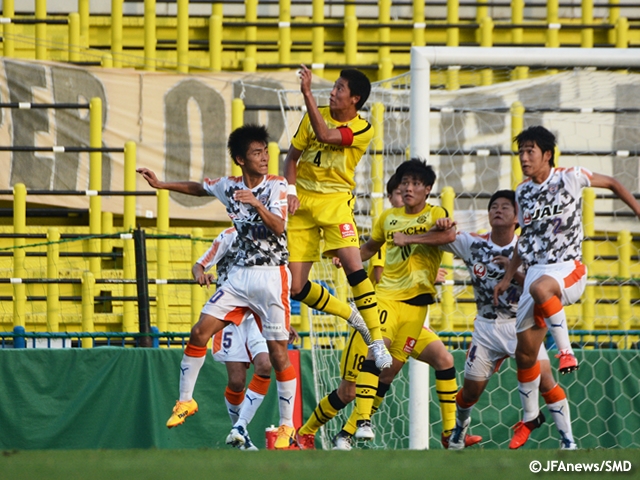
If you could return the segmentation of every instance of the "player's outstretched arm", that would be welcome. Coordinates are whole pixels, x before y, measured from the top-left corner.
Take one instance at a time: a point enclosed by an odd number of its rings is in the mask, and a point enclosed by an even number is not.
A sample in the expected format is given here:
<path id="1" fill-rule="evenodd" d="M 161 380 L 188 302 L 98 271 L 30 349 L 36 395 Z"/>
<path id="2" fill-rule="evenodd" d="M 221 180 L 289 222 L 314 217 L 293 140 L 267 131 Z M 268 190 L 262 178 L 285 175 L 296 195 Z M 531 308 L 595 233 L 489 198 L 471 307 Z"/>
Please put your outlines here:
<path id="1" fill-rule="evenodd" d="M 321 115 L 315 100 L 311 91 L 312 72 L 304 65 L 302 65 L 299 74 L 301 81 L 301 89 L 312 128 L 316 136 L 317 140 L 323 143 L 337 145 L 342 145 L 343 141 L 342 135 L 338 129 L 329 129 Z"/>
<path id="2" fill-rule="evenodd" d="M 613 192 L 613 193 L 630 207 L 636 216 L 640 217 L 640 204 L 626 187 L 625 187 L 615 178 L 601 174 L 593 173 L 591 179 L 591 186 L 597 188 L 606 188 Z"/>
<path id="3" fill-rule="evenodd" d="M 303 152 L 292 146 L 291 145 L 285 159 L 284 168 L 284 175 L 288 183 L 287 192 L 288 213 L 292 215 L 296 212 L 300 205 L 300 202 L 297 196 L 296 186 L 297 176 L 297 163 L 302 153 Z"/>
<path id="4" fill-rule="evenodd" d="M 141 174 L 151 187 L 157 189 L 164 189 L 195 196 L 206 196 L 207 194 L 202 184 L 190 181 L 176 182 L 164 182 L 159 180 L 154 172 L 146 168 L 138 168 L 136 171 Z"/>
<path id="5" fill-rule="evenodd" d="M 518 252 L 517 247 L 506 269 L 504 276 L 500 282 L 496 285 L 494 289 L 494 293 L 493 304 L 497 306 L 499 303 L 498 299 L 502 293 L 503 293 L 509 288 L 510 284 L 522 262 Z"/>
<path id="6" fill-rule="evenodd" d="M 378 252 L 384 243 L 376 241 L 370 238 L 367 242 L 360 247 L 360 251 L 361 261 L 365 261 L 369 259 Z"/>
<path id="7" fill-rule="evenodd" d="M 394 245 L 401 247 L 412 244 L 420 244 L 432 246 L 438 246 L 450 243 L 454 241 L 456 237 L 456 233 L 455 222 L 451 221 L 449 228 L 443 229 L 441 226 L 435 225 L 427 233 L 415 235 L 408 235 L 401 232 L 395 232 L 393 235 Z"/>

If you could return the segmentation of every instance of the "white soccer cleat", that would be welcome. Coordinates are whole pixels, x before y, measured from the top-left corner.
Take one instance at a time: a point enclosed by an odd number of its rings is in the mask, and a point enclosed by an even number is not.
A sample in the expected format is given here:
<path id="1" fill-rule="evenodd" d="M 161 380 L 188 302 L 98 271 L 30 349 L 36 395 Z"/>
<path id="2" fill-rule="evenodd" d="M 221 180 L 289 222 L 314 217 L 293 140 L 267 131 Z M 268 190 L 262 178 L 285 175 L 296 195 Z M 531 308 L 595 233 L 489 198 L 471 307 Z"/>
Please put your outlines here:
<path id="1" fill-rule="evenodd" d="M 369 346 L 375 358 L 375 364 L 378 369 L 382 370 L 391 367 L 392 363 L 392 357 L 389 352 L 383 340 L 377 340 L 372 342 Z"/>
<path id="2" fill-rule="evenodd" d="M 248 433 L 245 429 L 244 442 L 244 444 L 238 447 L 240 450 L 247 451 L 257 451 L 259 450 L 251 440 Z"/>
<path id="3" fill-rule="evenodd" d="M 363 318 L 357 308 L 352 304 L 351 307 L 352 312 L 348 319 L 347 318 L 347 323 L 358 332 L 360 333 L 364 340 L 367 345 L 370 345 L 372 342 L 371 334 Z"/>
<path id="4" fill-rule="evenodd" d="M 466 433 L 468 429 L 470 423 L 470 419 L 467 419 L 461 427 L 456 421 L 456 425 L 449 439 L 448 450 L 461 450 L 465 448 Z"/>
<path id="5" fill-rule="evenodd" d="M 563 450 L 577 450 L 578 448 L 576 443 L 565 441 L 564 438 L 561 442 L 560 449 Z"/>
<path id="6" fill-rule="evenodd" d="M 230 432 L 226 439 L 226 444 L 231 445 L 237 448 L 240 448 L 244 446 L 246 441 L 247 435 L 245 429 L 240 425 L 233 427 Z"/>
<path id="7" fill-rule="evenodd" d="M 365 441 L 373 440 L 375 437 L 370 420 L 357 420 L 357 429 L 355 434 L 355 438 L 359 440 L 367 440 Z"/>
<path id="8" fill-rule="evenodd" d="M 342 430 L 332 439 L 333 446 L 333 450 L 348 451 L 352 450 L 353 444 L 352 436 L 343 430 Z"/>

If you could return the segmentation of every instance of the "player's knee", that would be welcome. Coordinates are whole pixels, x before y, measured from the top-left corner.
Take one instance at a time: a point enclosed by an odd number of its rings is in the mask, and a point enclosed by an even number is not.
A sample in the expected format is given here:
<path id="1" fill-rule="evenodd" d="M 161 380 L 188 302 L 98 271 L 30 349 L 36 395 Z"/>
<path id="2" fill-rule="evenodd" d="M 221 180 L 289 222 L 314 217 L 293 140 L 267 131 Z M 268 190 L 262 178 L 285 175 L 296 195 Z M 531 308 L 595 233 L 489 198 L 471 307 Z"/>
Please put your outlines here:
<path id="1" fill-rule="evenodd" d="M 311 284 L 309 280 L 305 281 L 307 282 L 303 283 L 292 282 L 290 291 L 290 295 L 291 299 L 299 301 L 303 301 L 307 296 L 311 288 Z"/>
<path id="2" fill-rule="evenodd" d="M 241 392 L 244 390 L 246 382 L 246 377 L 242 376 L 229 376 L 228 381 L 228 387 L 231 391 L 236 392 Z"/>
<path id="3" fill-rule="evenodd" d="M 537 360 L 537 354 L 533 355 L 525 349 L 518 349 L 517 347 L 515 354 L 516 363 L 518 368 L 525 369 L 533 367 Z"/>
<path id="4" fill-rule="evenodd" d="M 198 346 L 206 346 L 207 343 L 210 337 L 208 334 L 208 329 L 203 328 L 203 327 L 199 321 L 191 329 L 189 342 L 193 345 Z"/>
<path id="5" fill-rule="evenodd" d="M 261 353 L 257 355 L 254 359 L 254 371 L 256 375 L 263 376 L 270 376 L 271 371 L 272 367 L 270 359 L 268 354 Z"/>
<path id="6" fill-rule="evenodd" d="M 554 285 L 549 285 L 545 280 L 539 279 L 530 286 L 529 292 L 536 303 L 539 304 L 543 303 L 551 297 L 554 293 L 551 287 Z"/>
<path id="7" fill-rule="evenodd" d="M 346 405 L 350 403 L 355 400 L 356 393 L 355 388 L 355 383 L 350 382 L 346 382 L 342 381 L 337 390 L 337 395 L 341 402 Z"/>
<path id="8" fill-rule="evenodd" d="M 454 367 L 454 360 L 452 354 L 444 347 L 436 353 L 438 354 L 434 356 L 431 363 L 432 367 L 437 371 L 442 371 L 450 369 Z"/>

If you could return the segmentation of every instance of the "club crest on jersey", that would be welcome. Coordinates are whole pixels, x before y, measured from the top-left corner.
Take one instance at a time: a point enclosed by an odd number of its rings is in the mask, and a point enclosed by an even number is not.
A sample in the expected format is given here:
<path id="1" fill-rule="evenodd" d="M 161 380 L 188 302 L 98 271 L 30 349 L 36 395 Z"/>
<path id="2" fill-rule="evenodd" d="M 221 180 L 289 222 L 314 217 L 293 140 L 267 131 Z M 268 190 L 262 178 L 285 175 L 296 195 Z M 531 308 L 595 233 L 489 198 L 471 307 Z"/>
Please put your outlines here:
<path id="1" fill-rule="evenodd" d="M 487 274 L 487 266 L 481 263 L 477 263 L 473 265 L 473 273 L 475 277 L 480 278 L 484 278 Z"/>
<path id="2" fill-rule="evenodd" d="M 422 224 L 426 222 L 427 220 L 427 219 L 426 215 L 422 215 L 416 220 L 418 224 Z"/>
<path id="3" fill-rule="evenodd" d="M 258 200 L 263 204 L 266 205 L 268 202 L 269 197 L 267 194 L 263 194 L 258 196 Z"/>
<path id="4" fill-rule="evenodd" d="M 354 237 L 356 236 L 355 229 L 352 224 L 346 223 L 344 224 L 340 224 L 339 227 L 341 234 L 342 238 Z"/>
<path id="5" fill-rule="evenodd" d="M 559 215 L 563 213 L 562 205 L 557 205 L 550 206 L 545 206 L 541 208 L 537 208 L 532 215 L 530 211 L 525 211 L 523 215 L 523 221 L 524 225 L 529 225 L 533 221 L 539 220 L 547 217 L 551 217 Z"/>
<path id="6" fill-rule="evenodd" d="M 559 186 L 558 184 L 550 184 L 548 189 L 550 194 L 554 195 L 558 192 Z"/>

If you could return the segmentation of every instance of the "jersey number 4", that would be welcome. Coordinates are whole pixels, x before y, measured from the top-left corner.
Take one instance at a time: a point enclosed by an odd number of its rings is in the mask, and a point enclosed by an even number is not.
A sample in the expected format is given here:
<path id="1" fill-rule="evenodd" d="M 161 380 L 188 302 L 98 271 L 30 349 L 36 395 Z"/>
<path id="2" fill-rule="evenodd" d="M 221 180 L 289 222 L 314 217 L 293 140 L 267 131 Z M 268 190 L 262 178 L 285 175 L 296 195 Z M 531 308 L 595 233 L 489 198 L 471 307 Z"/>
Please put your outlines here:
<path id="1" fill-rule="evenodd" d="M 318 167 L 322 166 L 321 165 L 321 151 L 318 151 L 313 160 L 313 163 Z"/>

